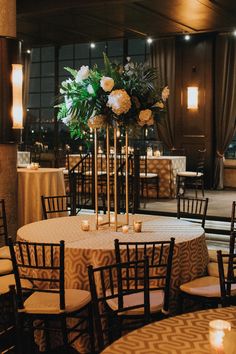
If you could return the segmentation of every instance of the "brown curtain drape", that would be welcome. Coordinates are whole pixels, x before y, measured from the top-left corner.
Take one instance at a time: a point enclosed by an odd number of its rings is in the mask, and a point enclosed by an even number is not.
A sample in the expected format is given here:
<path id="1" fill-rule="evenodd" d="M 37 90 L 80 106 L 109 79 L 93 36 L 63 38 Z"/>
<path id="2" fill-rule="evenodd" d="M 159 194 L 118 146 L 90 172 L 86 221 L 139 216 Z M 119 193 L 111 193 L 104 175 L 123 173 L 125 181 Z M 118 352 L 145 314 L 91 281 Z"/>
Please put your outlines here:
<path id="1" fill-rule="evenodd" d="M 216 39 L 215 62 L 215 121 L 216 143 L 216 153 L 215 168 L 214 185 L 216 189 L 223 189 L 223 178 L 224 166 L 223 164 L 224 154 L 236 131 L 236 39 L 230 34 L 219 34 Z"/>
<path id="2" fill-rule="evenodd" d="M 29 95 L 29 88 L 30 76 L 31 58 L 31 51 L 30 53 L 26 52 L 24 52 L 22 56 L 23 71 L 24 75 L 23 88 L 23 123 L 25 127 L 26 120 L 27 110 Z"/>
<path id="3" fill-rule="evenodd" d="M 160 120 L 157 125 L 159 137 L 168 148 L 168 149 L 172 149 L 174 146 L 174 117 L 175 97 L 174 93 L 175 87 L 175 37 L 169 38 L 157 39 L 154 44 L 152 49 L 151 58 L 151 65 L 158 69 L 161 86 L 163 87 L 168 85 L 170 91 L 170 95 L 168 99 L 167 106 L 167 113 L 164 118 Z"/>

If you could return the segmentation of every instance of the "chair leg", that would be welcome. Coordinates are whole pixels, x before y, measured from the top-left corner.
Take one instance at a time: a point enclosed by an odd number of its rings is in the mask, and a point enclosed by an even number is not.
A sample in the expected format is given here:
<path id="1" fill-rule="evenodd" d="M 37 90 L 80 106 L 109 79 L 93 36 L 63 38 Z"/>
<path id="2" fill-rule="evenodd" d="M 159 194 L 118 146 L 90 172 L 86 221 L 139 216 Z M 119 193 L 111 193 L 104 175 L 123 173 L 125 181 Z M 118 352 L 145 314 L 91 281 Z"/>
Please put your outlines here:
<path id="1" fill-rule="evenodd" d="M 95 344 L 94 335 L 93 318 L 93 314 L 92 307 L 91 303 L 88 307 L 88 332 L 90 340 L 90 351 L 91 353 L 95 353 Z"/>
<path id="2" fill-rule="evenodd" d="M 177 314 L 183 314 L 184 310 L 184 296 L 181 291 L 179 294 L 179 299 L 177 309 Z"/>
<path id="3" fill-rule="evenodd" d="M 68 342 L 67 327 L 66 317 L 64 314 L 61 318 L 61 326 L 63 341 L 63 345 L 65 349 L 69 348 Z"/>
<path id="4" fill-rule="evenodd" d="M 204 178 L 202 175 L 201 180 L 202 194 L 203 198 L 204 196 Z"/>
<path id="5" fill-rule="evenodd" d="M 157 195 L 157 199 L 159 199 L 159 176 L 156 177 L 156 181 Z"/>

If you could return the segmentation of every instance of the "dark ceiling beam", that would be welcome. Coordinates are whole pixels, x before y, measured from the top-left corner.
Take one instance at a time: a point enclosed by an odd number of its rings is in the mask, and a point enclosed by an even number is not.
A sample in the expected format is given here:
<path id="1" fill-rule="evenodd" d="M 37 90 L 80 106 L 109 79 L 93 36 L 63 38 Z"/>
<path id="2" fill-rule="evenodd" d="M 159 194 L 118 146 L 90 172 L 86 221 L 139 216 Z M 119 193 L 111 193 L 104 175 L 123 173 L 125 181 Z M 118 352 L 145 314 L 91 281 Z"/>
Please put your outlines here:
<path id="1" fill-rule="evenodd" d="M 232 11 L 232 9 L 228 9 L 227 6 L 220 4 L 217 1 L 213 0 L 197 0 L 199 3 L 214 11 L 220 15 L 232 20 L 235 22 L 235 15 L 236 11 Z"/>
<path id="2" fill-rule="evenodd" d="M 139 36 L 146 37 L 147 35 L 147 34 L 136 29 L 128 26 L 124 23 L 121 24 L 113 21 L 115 20 L 110 21 L 106 19 L 102 19 L 95 16 L 93 16 L 82 14 L 84 15 L 79 15 L 83 18 L 85 18 L 89 20 L 94 21 L 101 24 L 111 28 L 117 29 L 124 32 L 129 32 Z"/>
<path id="3" fill-rule="evenodd" d="M 30 22 L 25 20 L 20 22 L 19 25 L 18 38 L 20 38 L 20 32 L 26 37 L 28 37 L 28 41 L 34 44 L 38 42 L 38 38 L 41 44 L 41 37 L 45 38 L 44 39 L 43 42 L 49 44 L 49 43 L 59 45 L 66 42 L 69 43 L 74 41 L 70 39 L 73 35 L 73 38 L 77 37 L 81 42 L 85 41 L 86 42 L 91 39 L 91 35 L 83 32 L 77 31 L 76 29 L 65 26 L 61 27 L 59 24 L 42 21 L 38 25 L 38 21 L 32 19 Z M 42 37 L 41 33 L 43 34 Z"/>
<path id="4" fill-rule="evenodd" d="M 144 5 L 140 3 L 135 1 L 133 4 L 128 5 L 131 9 L 132 7 L 141 10 L 144 14 L 144 12 L 150 15 L 150 14 L 160 19 L 164 19 L 170 22 L 171 23 L 173 23 L 180 27 L 180 30 L 183 31 L 187 31 L 198 32 L 196 29 L 181 22 L 171 17 L 170 17 L 163 13 L 149 8 Z M 161 10 L 161 5 L 160 8 Z"/>
<path id="5" fill-rule="evenodd" d="M 72 9 L 76 9 L 93 7 L 106 6 L 106 4 L 124 4 L 131 3 L 137 0 L 38 0 L 36 6 L 35 1 L 29 0 L 17 0 L 17 17 L 37 15 L 43 15 L 62 11 Z"/>

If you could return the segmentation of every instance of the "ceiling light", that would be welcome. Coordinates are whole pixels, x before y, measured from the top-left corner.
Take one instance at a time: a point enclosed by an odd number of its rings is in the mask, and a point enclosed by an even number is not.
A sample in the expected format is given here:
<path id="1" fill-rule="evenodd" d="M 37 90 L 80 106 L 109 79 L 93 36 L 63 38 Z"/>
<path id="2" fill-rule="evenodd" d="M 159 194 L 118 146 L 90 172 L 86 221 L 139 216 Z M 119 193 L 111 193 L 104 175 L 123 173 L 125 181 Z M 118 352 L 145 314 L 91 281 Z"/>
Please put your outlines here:
<path id="1" fill-rule="evenodd" d="M 236 30 L 234 30 L 233 33 L 234 36 L 236 36 Z"/>
<path id="2" fill-rule="evenodd" d="M 93 43 L 90 43 L 90 48 L 95 48 L 96 44 L 95 46 L 95 43 L 91 42 Z"/>
<path id="3" fill-rule="evenodd" d="M 26 52 L 29 54 L 31 53 L 31 50 L 29 49 L 28 48 Z"/>
<path id="4" fill-rule="evenodd" d="M 147 40 L 146 40 L 148 44 L 151 44 L 153 41 L 154 40 L 150 37 L 148 37 Z"/>
<path id="5" fill-rule="evenodd" d="M 190 34 L 189 36 L 188 34 L 184 36 L 184 39 L 187 41 L 191 40 L 190 39 Z"/>

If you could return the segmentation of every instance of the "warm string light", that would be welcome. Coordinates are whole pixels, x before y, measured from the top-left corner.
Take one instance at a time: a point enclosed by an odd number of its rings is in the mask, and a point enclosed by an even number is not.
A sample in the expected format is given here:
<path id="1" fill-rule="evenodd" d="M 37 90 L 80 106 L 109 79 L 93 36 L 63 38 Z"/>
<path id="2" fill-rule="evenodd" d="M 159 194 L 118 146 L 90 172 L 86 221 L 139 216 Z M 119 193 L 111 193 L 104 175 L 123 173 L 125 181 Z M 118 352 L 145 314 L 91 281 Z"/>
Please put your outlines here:
<path id="1" fill-rule="evenodd" d="M 21 64 L 12 64 L 12 97 L 13 101 L 12 108 L 13 128 L 14 129 L 22 129 L 23 127 L 23 112 L 22 95 L 23 75 L 23 68 Z"/>

